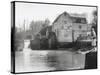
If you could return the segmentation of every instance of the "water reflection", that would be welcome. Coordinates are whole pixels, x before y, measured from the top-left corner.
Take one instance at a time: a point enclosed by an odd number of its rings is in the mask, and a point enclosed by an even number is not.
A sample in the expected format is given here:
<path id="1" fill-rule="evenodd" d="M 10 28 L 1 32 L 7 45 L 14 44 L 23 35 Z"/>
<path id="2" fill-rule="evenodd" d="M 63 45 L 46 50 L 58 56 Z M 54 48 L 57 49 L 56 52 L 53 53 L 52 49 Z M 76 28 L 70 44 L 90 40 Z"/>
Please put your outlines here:
<path id="1" fill-rule="evenodd" d="M 16 68 L 15 66 L 16 72 L 30 72 L 39 71 L 43 71 L 58 70 L 63 70 L 76 69 L 80 69 L 84 68 L 85 56 L 81 54 L 74 54 L 70 52 L 64 51 L 39 51 L 35 50 L 33 51 L 29 49 L 25 50 L 27 51 L 20 52 L 16 52 L 16 64 L 15 62 Z"/>
<path id="2" fill-rule="evenodd" d="M 32 72 L 43 71 L 58 70 L 65 70 L 76 69 L 80 69 L 84 68 L 85 59 L 85 55 L 81 54 L 77 54 L 73 52 L 67 51 L 68 50 L 64 51 L 60 51 L 62 50 L 58 51 L 48 50 L 49 51 L 43 50 L 30 50 L 32 49 L 28 48 L 28 44 L 27 47 L 24 48 L 23 51 L 16 51 L 15 62 L 15 71 L 18 72 Z"/>

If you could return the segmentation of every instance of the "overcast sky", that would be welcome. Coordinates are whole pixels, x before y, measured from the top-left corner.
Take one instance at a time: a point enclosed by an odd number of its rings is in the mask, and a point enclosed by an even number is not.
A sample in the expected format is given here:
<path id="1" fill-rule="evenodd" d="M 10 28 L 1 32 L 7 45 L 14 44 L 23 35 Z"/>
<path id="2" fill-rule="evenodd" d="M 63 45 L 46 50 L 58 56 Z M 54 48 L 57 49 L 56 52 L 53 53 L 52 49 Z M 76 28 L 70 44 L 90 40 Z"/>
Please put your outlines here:
<path id="1" fill-rule="evenodd" d="M 16 26 L 19 27 L 19 26 L 22 27 L 24 21 L 24 19 L 27 25 L 31 23 L 30 22 L 33 20 L 36 21 L 41 20 L 45 20 L 47 17 L 50 21 L 51 23 L 52 25 L 52 23 L 56 18 L 57 16 L 65 11 L 69 13 L 80 13 L 78 14 L 82 13 L 86 13 L 87 15 L 87 19 L 89 23 L 91 21 L 93 17 L 92 14 L 95 9 L 96 11 L 96 7 L 90 7 L 76 6 L 62 5 L 57 5 L 43 4 L 28 3 L 18 3 L 20 2 L 16 3 L 15 7 L 16 6 L 15 14 L 16 12 L 15 18 L 16 16 Z"/>

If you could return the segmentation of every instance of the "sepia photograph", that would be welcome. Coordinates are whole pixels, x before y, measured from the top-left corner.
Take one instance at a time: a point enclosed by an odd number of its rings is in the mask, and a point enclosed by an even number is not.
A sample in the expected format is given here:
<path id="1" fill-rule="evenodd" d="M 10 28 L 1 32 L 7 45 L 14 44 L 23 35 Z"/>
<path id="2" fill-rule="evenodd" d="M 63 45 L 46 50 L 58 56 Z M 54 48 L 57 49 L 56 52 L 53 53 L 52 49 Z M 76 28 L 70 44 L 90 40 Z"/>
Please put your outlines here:
<path id="1" fill-rule="evenodd" d="M 61 71 L 81 70 L 93 69 L 97 69 L 97 60 L 98 44 L 98 29 L 97 31 L 98 25 L 97 23 L 98 19 L 98 7 L 96 6 L 83 5 L 67 4 L 50 3 L 36 2 L 13 1 L 12 3 L 11 1 L 11 72 L 14 73 L 27 73 L 42 72 Z"/>

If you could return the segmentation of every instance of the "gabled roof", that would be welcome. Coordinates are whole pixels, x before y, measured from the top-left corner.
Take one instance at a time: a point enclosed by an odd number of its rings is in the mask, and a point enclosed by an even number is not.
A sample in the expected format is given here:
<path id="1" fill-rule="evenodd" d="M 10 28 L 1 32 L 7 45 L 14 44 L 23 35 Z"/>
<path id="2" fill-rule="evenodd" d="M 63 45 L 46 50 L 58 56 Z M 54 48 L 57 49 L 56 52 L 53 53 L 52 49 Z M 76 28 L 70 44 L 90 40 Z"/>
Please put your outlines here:
<path id="1" fill-rule="evenodd" d="M 53 24 L 58 21 L 58 20 L 62 15 L 69 16 L 74 24 L 75 22 L 76 19 L 78 22 L 79 19 L 84 21 L 84 23 L 88 23 L 87 22 L 86 18 L 82 16 L 83 17 L 79 16 L 72 15 L 68 14 L 66 11 L 64 12 L 57 17 L 54 21 Z M 78 15 L 78 14 L 77 13 L 77 15 Z"/>
<path id="2" fill-rule="evenodd" d="M 57 22 L 58 19 L 63 15 L 68 16 L 66 15 L 70 16 L 66 11 L 64 12 L 57 17 L 54 21 L 53 24 L 56 22 Z"/>

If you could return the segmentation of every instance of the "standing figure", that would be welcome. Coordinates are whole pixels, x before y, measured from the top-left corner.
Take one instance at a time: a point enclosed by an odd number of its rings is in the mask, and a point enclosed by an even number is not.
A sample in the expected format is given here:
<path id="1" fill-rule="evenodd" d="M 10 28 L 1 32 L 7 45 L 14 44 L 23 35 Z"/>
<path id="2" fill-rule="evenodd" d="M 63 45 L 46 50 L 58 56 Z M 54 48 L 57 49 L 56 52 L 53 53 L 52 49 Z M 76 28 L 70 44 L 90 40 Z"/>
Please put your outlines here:
<path id="1" fill-rule="evenodd" d="M 85 65 L 85 69 L 96 69 L 97 67 L 97 57 L 96 44 L 96 34 L 94 30 L 94 28 L 92 28 L 91 31 L 92 44 L 90 45 L 92 45 L 92 49 L 91 50 L 86 52 L 85 57 L 86 55 Z"/>
<path id="2" fill-rule="evenodd" d="M 96 47 L 96 34 L 94 30 L 94 28 L 92 28 L 91 31 L 92 43 L 92 47 Z"/>

